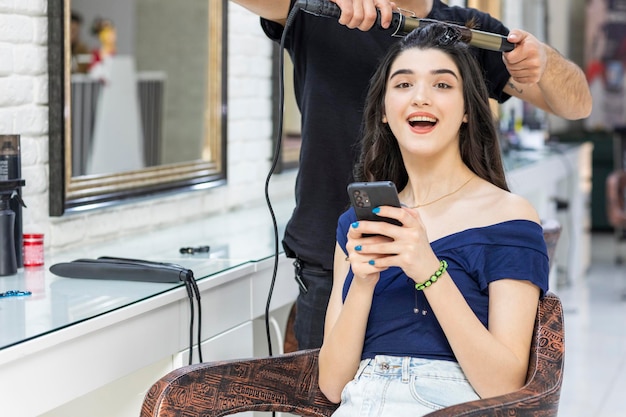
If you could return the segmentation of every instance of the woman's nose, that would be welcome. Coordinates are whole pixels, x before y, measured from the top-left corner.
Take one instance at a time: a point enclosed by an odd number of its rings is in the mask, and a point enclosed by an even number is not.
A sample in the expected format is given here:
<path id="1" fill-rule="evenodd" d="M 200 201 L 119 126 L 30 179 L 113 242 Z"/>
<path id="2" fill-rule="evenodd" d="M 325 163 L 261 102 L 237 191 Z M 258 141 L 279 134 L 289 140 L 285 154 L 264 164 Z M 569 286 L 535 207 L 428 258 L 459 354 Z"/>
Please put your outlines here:
<path id="1" fill-rule="evenodd" d="M 413 104 L 416 105 L 421 106 L 430 104 L 430 100 L 427 87 L 423 85 L 416 85 L 414 89 L 414 92 L 412 100 Z"/>

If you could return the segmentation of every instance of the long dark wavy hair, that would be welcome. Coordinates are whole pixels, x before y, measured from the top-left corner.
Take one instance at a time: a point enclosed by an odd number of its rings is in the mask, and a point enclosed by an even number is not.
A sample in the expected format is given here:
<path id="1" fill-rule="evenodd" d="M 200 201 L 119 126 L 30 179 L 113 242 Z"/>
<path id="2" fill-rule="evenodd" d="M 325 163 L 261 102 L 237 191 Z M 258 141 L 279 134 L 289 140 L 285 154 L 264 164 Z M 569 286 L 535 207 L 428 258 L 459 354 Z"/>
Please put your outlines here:
<path id="1" fill-rule="evenodd" d="M 466 44 L 461 41 L 461 32 L 455 27 L 441 23 L 433 23 L 421 28 L 416 29 L 392 46 L 382 60 L 370 83 L 363 116 L 361 152 L 354 169 L 354 176 L 357 181 L 392 180 L 400 191 L 407 185 L 408 177 L 397 140 L 388 125 L 382 122 L 385 112 L 384 103 L 390 68 L 400 53 L 411 48 L 440 50 L 450 56 L 457 66 L 463 81 L 463 95 L 468 122 L 461 125 L 459 146 L 462 160 L 476 175 L 503 189 L 508 191 L 502 160 L 495 120 L 488 102 L 489 97 L 482 70 Z"/>

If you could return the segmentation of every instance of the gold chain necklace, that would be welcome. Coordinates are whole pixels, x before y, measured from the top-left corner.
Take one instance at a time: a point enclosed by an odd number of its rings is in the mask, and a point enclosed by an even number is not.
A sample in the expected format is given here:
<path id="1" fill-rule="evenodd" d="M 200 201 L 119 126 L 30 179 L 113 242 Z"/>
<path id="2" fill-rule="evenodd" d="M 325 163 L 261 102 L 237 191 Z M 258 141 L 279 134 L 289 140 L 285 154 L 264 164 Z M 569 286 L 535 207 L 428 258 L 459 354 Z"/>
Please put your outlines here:
<path id="1" fill-rule="evenodd" d="M 469 179 L 464 182 L 461 186 L 449 193 L 437 198 L 437 199 L 431 201 L 426 203 L 416 205 L 410 208 L 415 209 L 433 204 L 437 202 L 458 192 L 459 191 L 472 180 L 475 176 L 473 174 Z"/>

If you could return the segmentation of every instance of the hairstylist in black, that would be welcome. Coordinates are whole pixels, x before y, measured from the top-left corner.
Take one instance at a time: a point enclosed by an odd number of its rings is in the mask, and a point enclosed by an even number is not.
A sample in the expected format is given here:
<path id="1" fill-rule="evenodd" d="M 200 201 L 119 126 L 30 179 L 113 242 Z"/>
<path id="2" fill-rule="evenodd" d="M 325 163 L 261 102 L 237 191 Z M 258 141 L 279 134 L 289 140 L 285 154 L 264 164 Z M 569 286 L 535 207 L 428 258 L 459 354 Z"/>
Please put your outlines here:
<path id="1" fill-rule="evenodd" d="M 568 119 L 579 119 L 588 116 L 591 110 L 591 97 L 584 74 L 579 67 L 529 33 L 519 30 L 510 31 L 502 23 L 485 13 L 470 8 L 450 7 L 438 0 L 396 0 L 393 4 L 388 0 L 333 0 L 343 10 L 339 22 L 301 12 L 296 17 L 285 44 L 294 65 L 294 79 L 297 102 L 302 115 L 302 145 L 296 189 L 296 206 L 285 232 L 283 243 L 287 255 L 296 259 L 296 274 L 300 274 L 308 289 L 298 296 L 295 330 L 300 349 L 321 347 L 324 317 L 331 289 L 336 224 L 339 216 L 348 206 L 346 186 L 352 179 L 352 168 L 356 158 L 362 112 L 369 81 L 379 60 L 397 39 L 383 30 L 373 27 L 379 9 L 383 26 L 389 26 L 393 6 L 414 12 L 417 17 L 473 26 L 479 30 L 507 35 L 509 41 L 517 45 L 513 51 L 504 53 L 472 49 L 483 69 L 490 96 L 500 102 L 516 96 L 550 113 Z M 261 16 L 262 27 L 271 39 L 279 42 L 289 12 L 295 0 L 231 0 Z"/>

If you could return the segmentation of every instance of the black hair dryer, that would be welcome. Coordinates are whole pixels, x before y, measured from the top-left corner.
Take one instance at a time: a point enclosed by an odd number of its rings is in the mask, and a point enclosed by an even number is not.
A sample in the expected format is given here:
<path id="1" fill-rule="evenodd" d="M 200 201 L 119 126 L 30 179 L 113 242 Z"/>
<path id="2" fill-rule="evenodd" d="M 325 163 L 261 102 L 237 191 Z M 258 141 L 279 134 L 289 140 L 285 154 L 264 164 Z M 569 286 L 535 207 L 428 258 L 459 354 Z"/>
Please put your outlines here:
<path id="1" fill-rule="evenodd" d="M 16 201 L 20 206 L 25 207 L 23 200 L 21 199 L 19 191 L 25 184 L 25 180 L 20 179 L 14 180 L 0 180 L 0 276 L 13 275 L 17 273 L 18 261 L 18 252 L 22 249 L 17 247 L 15 237 L 15 225 L 16 213 L 11 207 L 12 201 Z"/>

